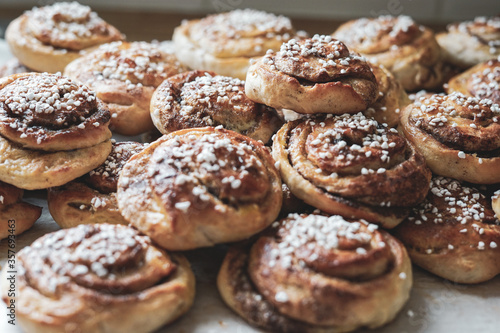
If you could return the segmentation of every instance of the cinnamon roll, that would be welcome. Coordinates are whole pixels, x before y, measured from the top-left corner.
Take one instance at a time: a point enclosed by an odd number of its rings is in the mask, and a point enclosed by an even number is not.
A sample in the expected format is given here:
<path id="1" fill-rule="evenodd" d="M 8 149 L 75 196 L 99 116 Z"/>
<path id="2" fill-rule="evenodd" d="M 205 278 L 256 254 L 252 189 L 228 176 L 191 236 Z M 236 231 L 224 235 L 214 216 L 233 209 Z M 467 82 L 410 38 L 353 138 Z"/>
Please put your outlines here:
<path id="1" fill-rule="evenodd" d="M 272 135 L 278 130 L 282 123 L 276 112 L 273 108 L 252 101 L 245 94 L 245 82 L 239 79 L 218 75 L 212 72 L 200 71 L 191 71 L 171 77 L 163 82 L 154 93 L 151 103 L 151 117 L 157 129 L 165 135 L 177 130 L 188 128 L 222 125 L 225 129 L 229 129 L 266 143 L 270 140 Z"/>
<path id="2" fill-rule="evenodd" d="M 25 189 L 38 189 L 61 185 L 86 173 L 99 165 L 105 160 L 111 149 L 109 125 L 110 113 L 88 88 L 60 75 L 34 73 L 11 75 L 0 80 L 0 180 Z"/>
<path id="3" fill-rule="evenodd" d="M 424 155 L 426 162 L 433 172 L 439 175 L 478 184 L 491 184 L 500 182 L 500 154 L 500 109 L 498 104 L 494 104 L 491 100 L 468 97 L 460 93 L 453 93 L 449 95 L 433 95 L 422 98 L 406 107 L 402 112 L 401 127 L 408 140 L 414 143 L 418 150 Z"/>
<path id="4" fill-rule="evenodd" d="M 467 68 L 500 56 L 500 16 L 488 17 L 480 16 L 471 21 L 467 21 L 451 24 L 447 26 L 447 31 L 437 34 L 437 40 L 441 47 L 446 61 L 461 68 Z"/>
<path id="5" fill-rule="evenodd" d="M 140 235 L 132 228 L 120 225 L 98 224 L 100 225 L 81 225 L 75 228 L 60 230 L 43 236 L 17 254 L 16 295 L 16 318 L 22 328 L 28 332 L 84 332 L 101 333 L 152 332 L 176 319 L 188 310 L 193 302 L 195 285 L 194 276 L 186 259 L 181 254 L 170 254 L 154 245 L 148 237 Z M 2 300 L 8 304 L 12 298 L 5 285 L 8 281 L 8 268 L 2 270 Z"/>
<path id="6" fill-rule="evenodd" d="M 488 99 L 496 104 L 500 104 L 500 55 L 497 59 L 493 59 L 483 63 L 481 63 L 454 77 L 448 82 L 446 89 L 448 93 L 455 92 L 459 92 L 465 95 L 476 97 L 482 99 Z"/>
<path id="7" fill-rule="evenodd" d="M 102 45 L 98 49 L 75 60 L 66 67 L 64 74 L 72 79 L 82 82 L 96 92 L 97 97 L 107 105 L 112 115 L 111 119 L 110 128 L 113 132 L 124 135 L 138 135 L 154 128 L 149 112 L 151 98 L 155 89 L 167 78 L 185 70 L 174 55 L 164 52 L 156 44 L 143 42 L 124 42 L 120 41 Z"/>
<path id="8" fill-rule="evenodd" d="M 49 188 L 47 198 L 49 210 L 55 222 L 63 228 L 68 228 L 83 224 L 105 223 L 122 224 L 128 224 L 119 211 L 116 199 L 117 184 L 119 175 L 123 166 L 134 154 L 138 153 L 144 149 L 144 145 L 136 142 L 119 142 L 113 144 L 111 152 L 104 163 L 77 180 L 68 183 L 59 187 Z"/>
<path id="9" fill-rule="evenodd" d="M 441 50 L 433 32 L 429 29 L 416 23 L 409 16 L 381 16 L 376 18 L 363 18 L 349 21 L 341 25 L 332 35 L 343 42 L 351 49 L 359 53 L 372 63 L 385 66 L 390 71 L 399 79 L 406 90 L 412 91 L 422 89 L 436 89 L 443 83 L 443 65 L 441 54 Z"/>
<path id="10" fill-rule="evenodd" d="M 305 215 L 294 214 L 281 221 L 274 223 L 272 228 L 247 247 L 240 246 L 231 248 L 225 258 L 219 273 L 217 282 L 220 293 L 227 305 L 251 324 L 273 332 L 347 332 L 362 328 L 377 328 L 393 320 L 408 299 L 412 283 L 411 263 L 403 245 L 387 233 L 364 221 L 348 221 L 339 216 Z"/>
<path id="11" fill-rule="evenodd" d="M 25 66 L 25 65 L 21 64 L 17 58 L 13 58 L 4 63 L 4 65 L 0 66 L 0 78 L 1 78 L 15 74 L 16 74 L 32 72 L 34 71 L 30 69 Z"/>
<path id="12" fill-rule="evenodd" d="M 0 183 L 0 240 L 9 237 L 9 235 L 18 235 L 29 229 L 36 221 L 41 216 L 42 208 L 22 201 L 24 191 L 14 186 L 1 182 Z"/>
<path id="13" fill-rule="evenodd" d="M 413 263 L 443 278 L 460 283 L 478 283 L 486 281 L 500 273 L 500 221 L 496 218 L 489 201 L 477 189 L 463 185 L 456 180 L 437 176 L 431 180 L 431 189 L 425 201 L 414 209 L 410 217 L 394 229 L 394 235 L 405 244 Z"/>
<path id="14" fill-rule="evenodd" d="M 10 23 L 6 30 L 5 37 L 13 54 L 26 66 L 37 71 L 54 73 L 63 71 L 66 65 L 90 49 L 104 43 L 124 39 L 123 35 L 114 27 L 102 20 L 90 7 L 81 5 L 76 2 L 62 2 L 42 7 L 36 7 L 22 15 Z"/>
<path id="15" fill-rule="evenodd" d="M 296 32 L 293 28 L 289 18 L 251 9 L 238 9 L 229 12 L 211 15 L 199 20 L 183 21 L 181 25 L 175 29 L 172 39 L 174 43 L 177 56 L 181 62 L 192 69 L 213 71 L 221 75 L 245 79 L 250 60 L 263 56 L 267 50 L 279 50 L 281 44 L 296 36 Z"/>
<path id="16" fill-rule="evenodd" d="M 206 127 L 176 131 L 157 140 L 140 153 L 133 156 L 125 165 L 120 175 L 117 194 L 118 206 L 125 219 L 140 231 L 149 236 L 159 245 L 170 250 L 183 250 L 245 239 L 267 227 L 278 215 L 282 201 L 281 179 L 269 152 L 263 144 L 240 134 L 221 128 Z"/>
<path id="17" fill-rule="evenodd" d="M 407 216 L 410 207 L 422 201 L 427 194 L 431 173 L 425 164 L 425 160 L 416 150 L 397 130 L 380 123 L 359 113 L 354 115 L 328 116 L 324 118 L 314 118 L 289 122 L 278 131 L 273 142 L 273 156 L 277 163 L 284 181 L 295 195 L 309 204 L 327 213 L 343 215 L 347 218 L 357 218 L 380 224 L 386 228 L 392 228 Z"/>
<path id="18" fill-rule="evenodd" d="M 312 38 L 297 41 L 293 39 L 283 44 L 278 52 L 269 51 L 266 55 L 253 63 L 248 70 L 245 87 L 247 96 L 257 102 L 279 109 L 290 109 L 299 113 L 329 113 L 333 114 L 352 113 L 364 110 L 377 98 L 378 90 L 376 79 L 370 67 L 363 57 L 351 52 L 343 43 L 328 36 L 316 35 Z"/>

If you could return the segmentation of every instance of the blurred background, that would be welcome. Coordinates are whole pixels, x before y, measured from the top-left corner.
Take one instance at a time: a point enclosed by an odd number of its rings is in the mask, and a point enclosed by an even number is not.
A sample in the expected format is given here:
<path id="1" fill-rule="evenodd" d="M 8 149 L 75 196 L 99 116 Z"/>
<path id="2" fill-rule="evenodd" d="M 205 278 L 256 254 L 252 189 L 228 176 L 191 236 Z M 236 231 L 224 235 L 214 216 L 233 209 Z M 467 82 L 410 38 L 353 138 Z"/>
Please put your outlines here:
<path id="1" fill-rule="evenodd" d="M 205 16 L 207 14 L 227 11 L 238 8 L 253 8 L 286 15 L 292 18 L 296 28 L 305 30 L 311 33 L 332 33 L 339 24 L 349 19 L 363 17 L 372 17 L 386 14 L 397 15 L 403 14 L 411 16 L 420 23 L 427 25 L 436 30 L 441 30 L 449 23 L 454 21 L 470 19 L 476 16 L 492 16 L 500 14 L 500 0 L 313 0 L 154 0 L 81 0 L 80 3 L 89 5 L 105 19 L 127 35 L 129 40 L 163 40 L 170 39 L 173 30 L 182 20 Z M 3 32 L 9 22 L 13 19 L 34 6 L 41 6 L 57 2 L 53 0 L 0 0 L 0 36 L 3 37 Z"/>

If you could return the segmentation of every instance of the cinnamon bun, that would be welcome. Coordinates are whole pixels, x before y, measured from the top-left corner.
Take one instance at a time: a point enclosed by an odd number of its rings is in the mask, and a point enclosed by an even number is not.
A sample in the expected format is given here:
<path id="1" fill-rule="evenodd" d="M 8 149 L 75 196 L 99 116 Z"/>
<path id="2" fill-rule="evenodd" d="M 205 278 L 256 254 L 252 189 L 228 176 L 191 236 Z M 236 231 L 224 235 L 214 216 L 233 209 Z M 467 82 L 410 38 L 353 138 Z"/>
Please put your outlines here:
<path id="1" fill-rule="evenodd" d="M 192 69 L 213 71 L 220 75 L 229 76 L 241 79 L 245 79 L 250 60 L 264 56 L 267 50 L 279 50 L 281 44 L 296 36 L 296 32 L 293 28 L 291 22 L 288 18 L 252 9 L 238 9 L 229 12 L 211 15 L 199 20 L 183 21 L 181 25 L 175 29 L 172 39 L 175 45 L 176 54 L 180 61 Z"/>
<path id="2" fill-rule="evenodd" d="M 103 333 L 152 332 L 176 319 L 188 310 L 193 302 L 195 285 L 194 276 L 186 259 L 181 254 L 170 254 L 154 245 L 148 237 L 141 235 L 132 228 L 120 225 L 98 224 L 100 225 L 81 225 L 75 228 L 61 230 L 45 235 L 17 253 L 16 293 L 15 297 L 17 322 L 26 332 L 74 332 Z M 2 300 L 8 304 L 13 298 L 8 293 L 7 269 L 2 270 Z"/>
<path id="3" fill-rule="evenodd" d="M 138 153 L 144 149 L 144 145 L 136 142 L 119 142 L 113 144 L 111 152 L 104 163 L 77 180 L 68 183 L 59 187 L 49 188 L 47 198 L 49 211 L 56 223 L 63 228 L 68 228 L 83 224 L 107 223 L 120 224 L 128 224 L 119 211 L 116 199 L 117 184 L 119 175 L 123 166 L 134 154 Z"/>
<path id="4" fill-rule="evenodd" d="M 24 191 L 14 186 L 1 182 L 0 183 L 0 240 L 9 237 L 9 235 L 18 235 L 29 229 L 36 221 L 41 216 L 42 208 L 22 201 Z"/>
<path id="5" fill-rule="evenodd" d="M 446 32 L 438 33 L 437 40 L 441 47 L 446 61 L 461 68 L 467 68 L 500 56 L 500 16 L 488 17 L 480 16 L 471 21 L 466 21 L 448 25 Z"/>
<path id="6" fill-rule="evenodd" d="M 282 123 L 276 112 L 273 108 L 252 101 L 245 94 L 245 82 L 239 79 L 218 75 L 212 72 L 200 71 L 191 71 L 168 78 L 156 89 L 151 102 L 151 117 L 157 129 L 164 134 L 168 134 L 177 130 L 188 128 L 222 125 L 225 129 L 229 129 L 266 143 L 270 140 L 272 135 L 278 130 Z"/>
<path id="7" fill-rule="evenodd" d="M 482 99 L 488 99 L 496 104 L 500 104 L 500 55 L 497 59 L 492 59 L 486 62 L 479 64 L 456 76 L 451 79 L 446 87 L 447 93 L 455 92 L 459 92 L 465 95 L 476 97 Z"/>
<path id="8" fill-rule="evenodd" d="M 411 17 L 403 16 L 382 16 L 374 18 L 362 18 L 349 21 L 341 25 L 332 35 L 343 42 L 352 50 L 358 52 L 372 63 L 385 66 L 390 71 L 399 79 L 405 89 L 411 91 L 423 89 L 436 89 L 443 83 L 443 66 L 441 50 L 433 32 L 429 29 L 416 23 Z"/>
<path id="9" fill-rule="evenodd" d="M 218 275 L 217 284 L 222 297 L 228 306 L 251 324 L 273 332 L 347 332 L 362 328 L 375 328 L 391 322 L 408 299 L 412 283 L 411 263 L 403 245 L 387 233 L 364 221 L 348 221 L 339 216 L 305 215 L 294 214 L 276 223 L 251 245 L 233 247 L 228 252 Z"/>
<path id="10" fill-rule="evenodd" d="M 452 93 L 448 95 L 433 95 L 424 97 L 406 107 L 402 112 L 401 127 L 408 140 L 414 143 L 418 150 L 424 155 L 426 162 L 433 172 L 439 175 L 478 184 L 491 184 L 500 182 L 500 154 L 500 109 L 498 104 L 494 104 L 491 100 L 468 97 L 460 93 Z"/>
<path id="11" fill-rule="evenodd" d="M 110 113 L 88 88 L 60 75 L 33 73 L 16 74 L 0 80 L 0 180 L 25 189 L 38 189 L 61 185 L 86 173 L 99 165 L 105 160 L 111 149 L 109 125 Z"/>
<path id="12" fill-rule="evenodd" d="M 288 122 L 277 133 L 273 142 L 273 156 L 277 163 L 284 181 L 295 195 L 309 204 L 327 213 L 343 215 L 347 218 L 357 218 L 380 224 L 386 228 L 393 228 L 409 214 L 409 208 L 422 201 L 427 194 L 431 173 L 425 164 L 425 160 L 411 144 L 396 130 L 378 122 L 359 113 L 354 115 L 328 116 Z"/>
<path id="13" fill-rule="evenodd" d="M 184 66 L 180 64 L 175 55 L 164 52 L 157 44 L 142 42 L 123 42 L 119 41 L 102 45 L 97 49 L 75 60 L 66 66 L 64 75 L 81 82 L 96 92 L 97 97 L 105 103 L 111 112 L 111 118 L 110 129 L 114 132 L 124 135 L 138 135 L 154 128 L 149 112 L 151 98 L 155 89 L 166 79 L 185 70 Z"/>
<path id="14" fill-rule="evenodd" d="M 269 152 L 263 144 L 240 134 L 221 128 L 206 127 L 176 131 L 157 140 L 140 153 L 133 156 L 125 165 L 120 175 L 117 194 L 118 206 L 125 219 L 140 231 L 149 236 L 159 245 L 170 250 L 183 250 L 245 239 L 267 227 L 278 215 L 282 201 L 281 179 Z"/>
<path id="15" fill-rule="evenodd" d="M 246 95 L 254 101 L 279 109 L 290 109 L 299 113 L 329 113 L 333 114 L 352 113 L 364 110 L 377 99 L 377 81 L 369 65 L 363 57 L 351 52 L 343 43 L 328 36 L 316 35 L 312 38 L 297 41 L 293 39 L 283 44 L 278 52 L 269 51 L 266 55 L 253 63 L 248 70 L 245 87 Z"/>
<path id="16" fill-rule="evenodd" d="M 107 23 L 88 7 L 75 2 L 62 2 L 42 7 L 36 7 L 22 15 L 10 23 L 6 30 L 5 37 L 13 54 L 26 66 L 37 71 L 54 73 L 63 71 L 66 65 L 77 58 L 90 49 L 104 43 L 124 39 L 123 35 L 114 27 Z"/>
<path id="17" fill-rule="evenodd" d="M 500 273 L 500 221 L 496 218 L 489 202 L 477 189 L 463 185 L 458 181 L 448 178 L 436 176 L 432 179 L 431 188 L 425 201 L 414 209 L 410 217 L 394 229 L 394 235 L 405 244 L 413 263 L 439 276 L 458 283 L 479 283 L 490 279 Z"/>

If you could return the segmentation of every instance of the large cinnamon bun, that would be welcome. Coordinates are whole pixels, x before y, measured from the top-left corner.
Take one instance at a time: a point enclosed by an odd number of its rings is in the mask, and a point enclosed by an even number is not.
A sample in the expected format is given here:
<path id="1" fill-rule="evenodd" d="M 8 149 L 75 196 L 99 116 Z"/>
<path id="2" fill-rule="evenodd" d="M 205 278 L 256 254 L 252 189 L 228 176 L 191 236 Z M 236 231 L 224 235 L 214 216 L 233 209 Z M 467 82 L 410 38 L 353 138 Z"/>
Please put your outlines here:
<path id="1" fill-rule="evenodd" d="M 463 68 L 467 68 L 500 56 L 500 16 L 488 17 L 480 16 L 471 21 L 466 21 L 448 25 L 446 32 L 438 33 L 437 40 L 443 51 L 445 60 L 456 66 Z"/>
<path id="2" fill-rule="evenodd" d="M 268 49 L 278 50 L 282 43 L 296 36 L 290 20 L 286 17 L 272 14 L 252 9 L 238 9 L 229 12 L 211 15 L 199 20 L 184 21 L 174 32 L 173 39 L 177 56 L 181 62 L 192 69 L 213 71 L 221 75 L 244 79 L 251 59 L 255 59 L 264 55 Z"/>
<path id="3" fill-rule="evenodd" d="M 500 222 L 491 208 L 489 200 L 475 188 L 465 186 L 453 179 L 441 177 L 433 177 L 431 184 L 431 189 L 425 201 L 414 209 L 410 217 L 394 229 L 394 235 L 404 243 L 413 262 L 427 270 L 441 277 L 460 283 L 479 283 L 490 279 L 500 273 Z"/>
<path id="4" fill-rule="evenodd" d="M 378 89 L 375 77 L 370 67 L 363 57 L 351 52 L 343 43 L 328 36 L 316 35 L 312 38 L 297 41 L 293 39 L 283 44 L 278 52 L 269 52 L 263 57 L 253 63 L 248 70 L 245 87 L 245 91 L 248 97 L 257 102 L 279 109 L 290 109 L 299 113 L 329 113 L 333 114 L 352 113 L 364 110 L 377 98 Z"/>
<path id="5" fill-rule="evenodd" d="M 500 182 L 500 129 L 500 106 L 489 100 L 466 96 L 460 93 L 453 93 L 449 95 L 428 95 L 419 99 L 405 108 L 402 113 L 401 126 L 408 140 L 414 143 L 417 148 L 425 158 L 426 162 L 433 172 L 440 175 L 479 184 L 491 184 Z"/>
<path id="6" fill-rule="evenodd" d="M 117 142 L 113 143 L 111 152 L 104 163 L 80 178 L 58 187 L 49 188 L 47 198 L 49 211 L 56 223 L 63 228 L 68 228 L 83 224 L 105 223 L 124 224 L 128 224 L 119 211 L 116 199 L 117 184 L 119 175 L 123 166 L 134 154 L 138 153 L 144 149 L 144 145 L 136 142 Z"/>
<path id="7" fill-rule="evenodd" d="M 250 323 L 273 332 L 345 332 L 363 328 L 375 328 L 385 324 L 394 318 L 408 299 L 412 283 L 411 264 L 403 245 L 387 233 L 364 221 L 348 221 L 339 216 L 305 215 L 294 214 L 276 223 L 250 246 L 238 246 L 230 249 L 224 260 L 218 276 L 217 284 L 222 297 L 228 306 Z"/>
<path id="8" fill-rule="evenodd" d="M 245 95 L 245 82 L 239 79 L 218 75 L 212 72 L 200 71 L 191 71 L 171 77 L 163 82 L 154 93 L 151 103 L 151 117 L 155 125 L 164 135 L 177 130 L 196 127 L 215 126 L 221 125 L 225 128 L 245 135 L 257 140 L 267 143 L 278 129 L 282 123 L 274 109 L 265 105 L 254 102 Z"/>
<path id="9" fill-rule="evenodd" d="M 350 218 L 361 218 L 374 223 L 378 223 L 387 228 L 392 228 L 405 218 L 409 212 L 408 208 L 423 200 L 427 192 L 431 174 L 425 163 L 424 159 L 413 146 L 396 130 L 378 122 L 360 113 L 353 115 L 329 116 L 325 118 L 313 118 L 288 122 L 277 133 L 273 142 L 273 156 L 279 166 L 283 180 L 297 197 L 309 204 L 331 214 L 337 214 Z"/>
<path id="10" fill-rule="evenodd" d="M 43 236 L 16 254 L 16 320 L 26 332 L 42 332 L 123 333 L 152 332 L 164 325 L 173 321 L 188 310 L 194 299 L 194 276 L 186 259 L 181 254 L 170 254 L 154 245 L 148 237 L 141 235 L 132 228 L 120 225 L 98 224 L 100 225 L 82 225 L 75 228 L 60 230 Z M 7 267 L 2 270 L 2 300 L 8 304 L 12 298 L 8 293 Z"/>
<path id="11" fill-rule="evenodd" d="M 97 97 L 107 105 L 112 115 L 110 129 L 114 132 L 124 135 L 137 135 L 154 128 L 149 112 L 151 98 L 156 88 L 166 79 L 185 70 L 174 55 L 163 51 L 157 44 L 142 42 L 113 42 L 101 46 L 96 50 L 85 55 L 75 60 L 66 66 L 64 75 L 84 83 L 96 92 Z"/>
<path id="12" fill-rule="evenodd" d="M 63 71 L 66 65 L 91 48 L 112 41 L 121 40 L 125 37 L 114 27 L 102 20 L 90 7 L 81 5 L 76 2 L 62 2 L 42 7 L 36 7 L 20 16 L 9 24 L 6 31 L 5 37 L 13 54 L 26 66 L 37 71 L 54 73 Z"/>
<path id="13" fill-rule="evenodd" d="M 437 88 L 443 83 L 443 66 L 440 48 L 432 31 L 424 26 L 418 24 L 407 16 L 381 16 L 374 18 L 362 18 L 346 22 L 339 27 L 332 35 L 343 42 L 352 50 L 358 52 L 372 63 L 385 66 L 389 70 L 399 79 L 406 90 L 432 89 Z"/>
<path id="14" fill-rule="evenodd" d="M 180 130 L 167 135 L 152 143 L 140 153 L 133 156 L 125 165 L 120 175 L 117 196 L 119 208 L 125 219 L 142 232 L 149 236 L 159 245 L 170 250 L 183 250 L 245 239 L 267 227 L 278 216 L 282 201 L 281 180 L 270 153 L 263 144 L 240 134 L 221 128 L 208 127 Z"/>
<path id="15" fill-rule="evenodd" d="M 38 189 L 61 185 L 86 173 L 99 165 L 105 160 L 111 149 L 109 125 L 110 114 L 107 109 L 88 88 L 65 77 L 52 74 L 29 73 L 9 76 L 0 80 L 0 180 L 25 189 Z"/>

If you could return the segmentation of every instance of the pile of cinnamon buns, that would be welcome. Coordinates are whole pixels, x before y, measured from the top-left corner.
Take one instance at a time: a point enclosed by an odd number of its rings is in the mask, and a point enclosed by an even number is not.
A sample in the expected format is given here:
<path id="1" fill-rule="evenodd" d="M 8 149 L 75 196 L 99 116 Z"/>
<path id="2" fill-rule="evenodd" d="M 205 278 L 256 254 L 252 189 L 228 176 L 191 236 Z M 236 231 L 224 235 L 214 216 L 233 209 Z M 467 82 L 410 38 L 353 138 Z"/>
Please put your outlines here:
<path id="1" fill-rule="evenodd" d="M 0 88 L 0 237 L 25 231 L 40 217 L 41 208 L 22 202 L 22 191 L 46 189 L 49 211 L 62 230 L 47 234 L 17 254 L 17 317 L 26 332 L 152 332 L 186 313 L 194 301 L 195 277 L 181 251 L 233 242 L 220 268 L 217 285 L 224 302 L 250 324 L 274 332 L 340 332 L 379 327 L 393 320 L 409 298 L 412 285 L 412 262 L 441 277 L 460 283 L 480 283 L 500 274 L 500 17 L 480 18 L 451 25 L 438 35 L 406 16 L 366 18 L 348 21 L 330 35 L 317 35 L 295 30 L 289 18 L 245 8 L 184 22 L 174 31 L 172 42 L 131 42 L 88 7 L 75 2 L 30 9 L 10 24 L 5 35 L 15 59 L 1 68 Z M 148 143 L 114 141 L 112 133 L 131 136 L 147 133 Z M 1 289 L 2 300 L 9 302 L 6 288 Z M 15 231 L 7 226 L 7 220 L 16 220 Z"/>

